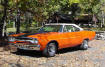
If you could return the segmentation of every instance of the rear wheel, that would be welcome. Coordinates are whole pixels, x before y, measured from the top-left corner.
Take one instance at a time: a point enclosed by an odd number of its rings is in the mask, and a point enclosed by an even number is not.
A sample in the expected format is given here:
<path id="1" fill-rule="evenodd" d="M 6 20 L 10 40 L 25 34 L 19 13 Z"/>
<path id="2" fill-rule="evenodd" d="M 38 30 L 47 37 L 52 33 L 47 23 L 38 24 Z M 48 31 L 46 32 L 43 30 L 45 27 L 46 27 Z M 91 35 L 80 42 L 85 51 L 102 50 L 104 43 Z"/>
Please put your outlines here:
<path id="1" fill-rule="evenodd" d="M 88 48 L 88 40 L 84 40 L 80 46 L 80 49 L 87 50 Z"/>
<path id="2" fill-rule="evenodd" d="M 52 57 L 55 56 L 55 55 L 57 51 L 57 47 L 55 43 L 49 43 L 43 52 L 44 55 L 48 57 Z"/>

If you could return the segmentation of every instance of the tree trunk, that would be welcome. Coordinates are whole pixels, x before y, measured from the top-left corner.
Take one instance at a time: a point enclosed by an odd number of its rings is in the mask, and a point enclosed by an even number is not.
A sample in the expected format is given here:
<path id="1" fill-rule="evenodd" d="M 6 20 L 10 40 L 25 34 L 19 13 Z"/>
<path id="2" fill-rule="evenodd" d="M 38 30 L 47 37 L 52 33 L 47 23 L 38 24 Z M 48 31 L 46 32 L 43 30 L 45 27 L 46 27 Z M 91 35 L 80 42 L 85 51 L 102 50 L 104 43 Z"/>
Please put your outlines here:
<path id="1" fill-rule="evenodd" d="M 104 25 L 104 20 L 105 22 L 104 15 L 104 11 L 102 11 L 102 28 Z"/>
<path id="2" fill-rule="evenodd" d="M 6 41 L 7 37 L 4 35 L 3 30 L 5 28 L 4 25 L 6 24 L 4 24 L 6 20 L 7 12 L 7 5 L 8 7 L 7 3 L 8 5 L 8 0 L 4 0 L 4 4 L 3 5 L 4 7 L 3 16 L 0 20 L 0 46 L 3 46 L 8 44 L 7 39 Z"/>
<path id="3" fill-rule="evenodd" d="M 8 0 L 4 0 L 4 6 L 3 4 L 4 8 L 4 11 L 3 16 L 0 21 L 0 37 L 3 37 L 4 33 L 3 35 L 3 29 L 4 23 L 6 19 L 7 11 L 6 13 L 7 9 Z"/>
<path id="4" fill-rule="evenodd" d="M 32 15 L 28 12 L 26 12 L 25 15 L 26 20 L 25 21 L 26 26 L 26 30 L 30 30 L 30 27 L 32 23 L 31 19 L 32 21 L 31 16 Z"/>
<path id="5" fill-rule="evenodd" d="M 20 33 L 20 10 L 18 8 L 17 12 L 16 21 L 16 33 Z"/>
<path id="6" fill-rule="evenodd" d="M 6 29 L 6 21 L 5 19 L 3 27 L 3 31 L 2 35 L 5 36 L 7 36 Z"/>

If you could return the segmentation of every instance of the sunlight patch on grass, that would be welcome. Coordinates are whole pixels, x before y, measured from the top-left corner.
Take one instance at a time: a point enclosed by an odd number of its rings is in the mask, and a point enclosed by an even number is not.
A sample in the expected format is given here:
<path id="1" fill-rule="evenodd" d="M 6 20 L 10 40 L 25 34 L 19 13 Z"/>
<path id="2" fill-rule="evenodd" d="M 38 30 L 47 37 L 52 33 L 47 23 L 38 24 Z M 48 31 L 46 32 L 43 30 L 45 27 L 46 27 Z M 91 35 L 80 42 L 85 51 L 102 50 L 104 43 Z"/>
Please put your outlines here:
<path id="1" fill-rule="evenodd" d="M 16 28 L 7 28 L 7 32 L 16 32 Z"/>

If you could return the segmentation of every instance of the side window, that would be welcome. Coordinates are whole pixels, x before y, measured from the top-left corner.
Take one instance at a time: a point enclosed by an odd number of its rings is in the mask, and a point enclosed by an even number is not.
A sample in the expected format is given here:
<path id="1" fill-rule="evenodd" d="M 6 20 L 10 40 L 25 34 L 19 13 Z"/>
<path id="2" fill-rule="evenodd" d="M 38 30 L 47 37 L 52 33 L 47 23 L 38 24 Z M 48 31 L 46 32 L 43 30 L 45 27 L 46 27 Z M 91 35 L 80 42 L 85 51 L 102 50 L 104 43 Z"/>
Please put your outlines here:
<path id="1" fill-rule="evenodd" d="M 74 32 L 74 29 L 72 25 L 65 25 L 64 29 L 62 30 L 65 32 Z"/>
<path id="2" fill-rule="evenodd" d="M 65 32 L 75 32 L 80 31 L 80 29 L 74 26 L 70 25 L 65 25 L 64 29 L 62 30 Z"/>
<path id="3" fill-rule="evenodd" d="M 68 25 L 66 26 L 67 28 L 67 32 L 74 32 L 74 29 L 72 25 Z"/>
<path id="4" fill-rule="evenodd" d="M 64 25 L 63 32 L 67 32 L 67 30 L 66 25 L 65 27 Z"/>

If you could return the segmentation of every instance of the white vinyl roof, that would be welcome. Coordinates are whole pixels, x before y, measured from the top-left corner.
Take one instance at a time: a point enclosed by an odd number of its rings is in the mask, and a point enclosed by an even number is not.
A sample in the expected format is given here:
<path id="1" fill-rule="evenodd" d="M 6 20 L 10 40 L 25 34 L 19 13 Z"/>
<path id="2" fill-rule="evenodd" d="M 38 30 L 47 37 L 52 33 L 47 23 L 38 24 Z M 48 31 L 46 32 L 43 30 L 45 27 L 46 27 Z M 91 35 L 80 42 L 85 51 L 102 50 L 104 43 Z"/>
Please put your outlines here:
<path id="1" fill-rule="evenodd" d="M 68 25 L 72 25 L 80 29 L 81 30 L 82 30 L 84 29 L 75 24 L 65 23 L 50 23 L 48 24 L 44 24 L 47 25 L 64 25 L 62 26 Z"/>
<path id="2" fill-rule="evenodd" d="M 44 25 L 76 25 L 76 24 L 64 23 L 51 23 L 47 24 Z"/>

